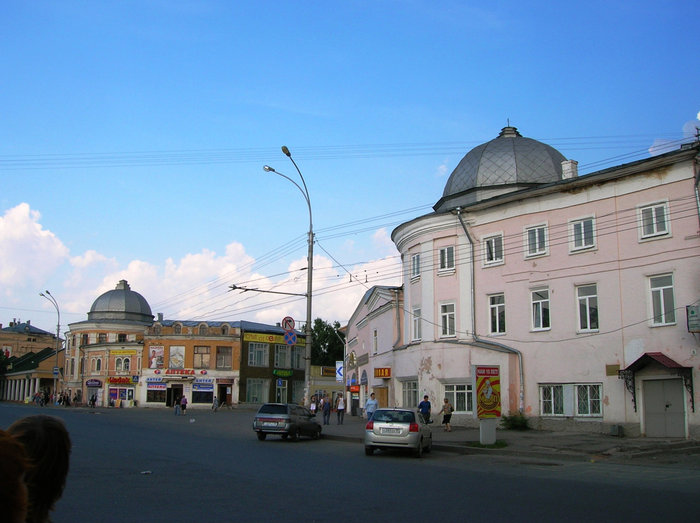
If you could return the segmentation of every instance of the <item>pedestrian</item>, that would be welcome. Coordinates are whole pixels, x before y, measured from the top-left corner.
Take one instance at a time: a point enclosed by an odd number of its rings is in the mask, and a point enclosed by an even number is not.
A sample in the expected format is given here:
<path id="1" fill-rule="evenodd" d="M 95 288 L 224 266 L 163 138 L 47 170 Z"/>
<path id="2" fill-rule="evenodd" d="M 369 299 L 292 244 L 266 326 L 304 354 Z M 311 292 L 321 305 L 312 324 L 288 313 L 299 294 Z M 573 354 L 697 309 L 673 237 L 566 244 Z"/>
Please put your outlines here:
<path id="1" fill-rule="evenodd" d="M 447 431 L 451 431 L 451 418 L 454 408 L 449 402 L 448 398 L 445 398 L 443 406 L 441 410 L 438 414 L 443 414 L 443 419 L 441 423 L 445 425 L 444 430 Z"/>
<path id="2" fill-rule="evenodd" d="M 181 401 L 181 407 L 183 417 L 185 414 L 186 416 L 187 400 L 187 399 L 185 395 L 183 394 Z"/>
<path id="3" fill-rule="evenodd" d="M 28 493 L 28 503 L 27 522 L 46 522 L 50 521 L 49 513 L 63 493 L 69 468 L 71 445 L 70 437 L 62 420 L 54 417 L 43 415 L 34 415 L 17 420 L 6 431 L 23 444 L 29 463 L 29 467 L 25 477 Z"/>
<path id="4" fill-rule="evenodd" d="M 28 495 L 25 478 L 29 465 L 25 450 L 21 442 L 5 431 L 0 430 L 0 506 L 3 512 L 3 521 L 10 523 L 24 523 L 27 517 L 27 499 Z"/>
<path id="5" fill-rule="evenodd" d="M 212 407 L 215 413 L 216 412 L 218 411 L 219 403 L 217 396 L 214 396 Z"/>
<path id="6" fill-rule="evenodd" d="M 310 404 L 310 410 L 313 416 L 316 416 L 317 407 L 315 399 L 312 399 L 311 403 Z"/>
<path id="7" fill-rule="evenodd" d="M 344 420 L 345 406 L 344 398 L 343 394 L 339 394 L 337 398 L 336 406 L 337 418 L 338 425 L 342 425 Z"/>
<path id="8" fill-rule="evenodd" d="M 325 425 L 329 425 L 330 416 L 331 412 L 331 403 L 327 396 L 322 400 L 323 402 L 322 406 L 323 420 L 323 424 Z"/>
<path id="9" fill-rule="evenodd" d="M 178 396 L 175 397 L 174 406 L 174 412 L 176 416 L 179 416 L 181 413 L 181 408 L 180 397 Z"/>
<path id="10" fill-rule="evenodd" d="M 365 411 L 368 422 L 371 418 L 378 407 L 378 402 L 375 398 L 375 393 L 372 392 L 369 399 L 366 402 L 365 407 Z"/>
<path id="11" fill-rule="evenodd" d="M 426 424 L 432 423 L 431 416 L 431 404 L 428 395 L 425 395 L 423 401 L 419 402 L 418 409 L 422 415 Z"/>

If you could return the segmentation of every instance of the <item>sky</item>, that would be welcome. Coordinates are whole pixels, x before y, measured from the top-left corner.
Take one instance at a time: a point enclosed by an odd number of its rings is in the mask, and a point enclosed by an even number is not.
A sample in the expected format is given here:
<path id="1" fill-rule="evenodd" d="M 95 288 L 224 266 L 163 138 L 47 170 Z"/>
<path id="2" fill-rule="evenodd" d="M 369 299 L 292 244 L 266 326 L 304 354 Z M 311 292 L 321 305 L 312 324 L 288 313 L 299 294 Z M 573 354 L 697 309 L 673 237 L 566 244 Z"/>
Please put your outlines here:
<path id="1" fill-rule="evenodd" d="M 562 2 L 389 0 L 328 2 L 270 1 L 253 2 L 152 0 L 120 1 L 2 0 L 0 10 L 0 324 L 23 320 L 53 333 L 57 325 L 56 309 L 38 293 L 49 290 L 59 303 L 61 329 L 85 319 L 94 300 L 124 279 L 167 319 L 278 323 L 287 315 L 304 322 L 309 222 L 314 230 L 313 317 L 346 325 L 365 292 L 374 285 L 401 285 L 400 258 L 390 236 L 396 225 L 431 212 L 455 166 L 472 148 L 496 137 L 505 125 L 517 126 L 522 135 L 548 143 L 578 163 L 582 175 L 670 150 L 695 135 L 700 107 L 700 72 L 696 56 L 700 3 L 691 1 L 612 1 Z M 286 144 L 304 179 L 281 149 Z M 307 183 L 311 214 L 301 188 Z M 262 170 L 267 164 L 287 178 Z"/>

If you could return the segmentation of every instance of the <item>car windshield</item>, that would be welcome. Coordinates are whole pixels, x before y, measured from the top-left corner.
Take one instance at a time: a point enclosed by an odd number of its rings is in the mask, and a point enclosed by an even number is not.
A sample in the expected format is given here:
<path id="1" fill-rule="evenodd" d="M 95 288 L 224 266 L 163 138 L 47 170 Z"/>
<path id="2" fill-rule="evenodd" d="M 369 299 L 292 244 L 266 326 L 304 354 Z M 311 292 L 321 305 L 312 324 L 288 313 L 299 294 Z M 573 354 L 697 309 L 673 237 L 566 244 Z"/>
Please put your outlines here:
<path id="1" fill-rule="evenodd" d="M 267 404 L 262 406 L 261 406 L 258 412 L 260 414 L 287 414 L 287 406 L 278 404 Z"/>
<path id="2" fill-rule="evenodd" d="M 413 412 L 407 411 L 387 411 L 379 410 L 374 413 L 374 415 L 372 419 L 376 422 L 390 422 L 407 423 L 411 423 L 415 421 L 415 416 Z"/>

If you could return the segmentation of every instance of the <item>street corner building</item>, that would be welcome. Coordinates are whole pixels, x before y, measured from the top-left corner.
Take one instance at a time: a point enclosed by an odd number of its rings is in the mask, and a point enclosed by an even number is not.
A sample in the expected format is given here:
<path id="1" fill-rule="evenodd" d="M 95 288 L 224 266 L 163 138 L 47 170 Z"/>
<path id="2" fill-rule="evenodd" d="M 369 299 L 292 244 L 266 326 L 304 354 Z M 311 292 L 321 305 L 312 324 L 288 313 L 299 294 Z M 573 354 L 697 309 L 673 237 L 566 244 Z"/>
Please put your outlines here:
<path id="1" fill-rule="evenodd" d="M 355 404 L 361 406 L 372 391 L 382 406 L 416 407 L 426 393 L 436 414 L 446 397 L 454 407 L 453 424 L 476 425 L 475 367 L 488 366 L 498 369 L 502 415 L 524 414 L 535 428 L 683 438 L 700 436 L 700 415 L 695 384 L 698 378 L 700 339 L 700 252 L 699 145 L 697 141 L 664 154 L 579 176 L 577 163 L 547 144 L 523 136 L 514 126 L 503 128 L 497 137 L 469 151 L 452 172 L 432 212 L 397 226 L 391 234 L 403 262 L 402 286 L 370 288 L 356 308 L 347 326 L 347 383 Z"/>

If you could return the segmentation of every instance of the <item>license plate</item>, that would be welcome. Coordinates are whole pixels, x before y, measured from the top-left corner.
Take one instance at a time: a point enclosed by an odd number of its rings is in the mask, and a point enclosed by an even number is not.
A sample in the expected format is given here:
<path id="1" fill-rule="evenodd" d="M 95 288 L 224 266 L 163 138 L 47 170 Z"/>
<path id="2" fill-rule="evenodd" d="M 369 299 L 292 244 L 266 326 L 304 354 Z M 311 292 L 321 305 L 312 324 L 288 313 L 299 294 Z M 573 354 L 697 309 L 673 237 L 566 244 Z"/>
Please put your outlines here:
<path id="1" fill-rule="evenodd" d="M 277 423 L 275 422 L 265 422 L 264 421 L 263 426 L 268 427 L 273 426 L 277 426 Z"/>
<path id="2" fill-rule="evenodd" d="M 381 428 L 381 433 L 384 434 L 399 434 L 401 431 L 401 429 L 397 428 Z"/>

